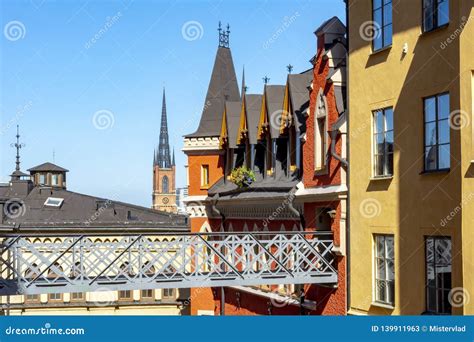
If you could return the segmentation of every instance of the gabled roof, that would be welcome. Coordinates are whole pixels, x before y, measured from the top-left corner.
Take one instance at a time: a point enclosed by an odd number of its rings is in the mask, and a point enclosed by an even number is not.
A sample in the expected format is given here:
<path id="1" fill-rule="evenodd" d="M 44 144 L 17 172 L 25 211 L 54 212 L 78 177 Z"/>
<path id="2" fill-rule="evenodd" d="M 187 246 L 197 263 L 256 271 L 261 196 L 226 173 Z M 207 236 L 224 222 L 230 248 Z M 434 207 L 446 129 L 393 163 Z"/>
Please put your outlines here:
<path id="1" fill-rule="evenodd" d="M 47 162 L 31 168 L 26 171 L 35 172 L 45 172 L 49 171 L 60 172 L 68 172 L 70 171 L 66 169 L 52 163 L 48 162 Z"/>
<path id="2" fill-rule="evenodd" d="M 139 206 L 78 193 L 62 189 L 56 189 L 44 187 L 35 187 L 27 195 L 18 197 L 10 187 L 6 188 L 2 187 L 0 192 L 1 198 L 13 200 L 18 199 L 24 208 L 20 216 L 6 216 L 0 228 L 18 227 L 20 231 L 29 229 L 54 228 L 59 230 L 64 228 L 69 229 L 75 229 L 79 231 L 88 230 L 140 228 L 168 231 L 179 230 L 183 231 L 189 230 L 183 216 L 162 212 Z M 50 197 L 63 200 L 58 207 L 45 205 L 46 200 Z"/>
<path id="3" fill-rule="evenodd" d="M 314 33 L 319 36 L 320 35 L 325 34 L 329 34 L 344 35 L 346 31 L 344 24 L 341 21 L 337 16 L 335 16 L 323 22 L 317 29 L 316 29 Z"/>
<path id="4" fill-rule="evenodd" d="M 248 127 L 248 131 L 249 141 L 250 144 L 257 144 L 257 139 L 259 119 L 261 111 L 262 101 L 262 95 L 258 94 L 246 94 L 245 97 L 246 115 Z"/>
<path id="5" fill-rule="evenodd" d="M 268 119 L 270 127 L 270 134 L 272 138 L 277 138 L 280 134 L 280 123 L 279 119 L 283 113 L 283 106 L 285 91 L 285 86 L 281 85 L 266 85 L 265 88 L 266 103 Z"/>
<path id="6" fill-rule="evenodd" d="M 237 148 L 237 137 L 239 128 L 240 120 L 241 106 L 241 102 L 232 101 L 227 101 L 225 104 L 225 111 L 227 122 L 227 131 L 229 148 Z"/>
<path id="7" fill-rule="evenodd" d="M 222 47 L 218 47 L 209 85 L 200 122 L 197 130 L 193 133 L 185 136 L 189 137 L 219 136 L 220 132 L 225 101 L 240 101 L 240 95 L 231 52 L 230 48 Z"/>
<path id="8" fill-rule="evenodd" d="M 308 87 L 310 86 L 313 76 L 312 69 L 301 74 L 292 74 L 288 75 L 288 79 L 289 93 L 291 104 L 293 118 L 295 121 L 295 126 L 298 132 L 305 131 L 305 125 L 307 113 L 305 112 L 309 109 L 310 100 Z"/>

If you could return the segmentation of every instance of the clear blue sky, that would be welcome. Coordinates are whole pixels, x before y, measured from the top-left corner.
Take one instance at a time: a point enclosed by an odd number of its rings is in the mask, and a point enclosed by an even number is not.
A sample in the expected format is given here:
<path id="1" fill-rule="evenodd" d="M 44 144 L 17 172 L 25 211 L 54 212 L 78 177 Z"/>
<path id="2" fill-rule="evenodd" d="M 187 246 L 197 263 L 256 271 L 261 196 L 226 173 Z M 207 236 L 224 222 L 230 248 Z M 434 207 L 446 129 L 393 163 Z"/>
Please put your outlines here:
<path id="1" fill-rule="evenodd" d="M 20 124 L 22 140 L 26 145 L 21 154 L 22 170 L 47 161 L 53 161 L 53 149 L 55 153 L 55 163 L 68 169 L 68 189 L 147 206 L 151 205 L 153 149 L 158 145 L 162 87 L 166 85 L 170 141 L 176 152 L 178 186 L 185 186 L 185 155 L 181 152 L 183 135 L 194 131 L 198 124 L 218 42 L 217 25 L 219 20 L 231 24 L 230 45 L 239 81 L 244 64 L 249 93 L 262 93 L 262 76 L 269 75 L 271 84 L 284 84 L 287 64 L 292 63 L 295 73 L 311 68 L 309 61 L 316 51 L 316 41 L 313 31 L 325 20 L 337 14 L 344 22 L 344 2 L 337 0 L 210 1 L 92 0 L 87 1 L 57 0 L 2 0 L 0 5 L 1 43 L 0 66 L 0 182 L 8 181 L 8 176 L 14 168 L 15 150 L 9 146 L 14 140 L 16 124 Z M 94 114 L 102 110 L 110 111 L 114 125 L 106 124 L 105 129 L 97 129 L 93 122 Z M 187 22 L 190 31 L 182 30 Z"/>

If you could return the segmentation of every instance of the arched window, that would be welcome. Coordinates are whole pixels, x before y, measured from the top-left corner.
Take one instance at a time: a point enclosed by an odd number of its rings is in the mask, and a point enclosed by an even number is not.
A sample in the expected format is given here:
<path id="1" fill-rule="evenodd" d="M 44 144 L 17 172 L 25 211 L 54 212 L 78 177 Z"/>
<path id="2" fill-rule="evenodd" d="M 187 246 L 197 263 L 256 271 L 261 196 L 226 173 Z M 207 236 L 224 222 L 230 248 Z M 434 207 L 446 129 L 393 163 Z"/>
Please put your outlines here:
<path id="1" fill-rule="evenodd" d="M 327 114 L 328 107 L 326 98 L 322 89 L 320 89 L 318 94 L 314 122 L 314 126 L 315 160 L 315 171 L 320 171 L 326 168 L 327 148 L 328 148 L 327 143 L 327 124 Z"/>
<path id="2" fill-rule="evenodd" d="M 164 176 L 162 179 L 162 193 L 169 193 L 169 180 L 167 176 Z"/>

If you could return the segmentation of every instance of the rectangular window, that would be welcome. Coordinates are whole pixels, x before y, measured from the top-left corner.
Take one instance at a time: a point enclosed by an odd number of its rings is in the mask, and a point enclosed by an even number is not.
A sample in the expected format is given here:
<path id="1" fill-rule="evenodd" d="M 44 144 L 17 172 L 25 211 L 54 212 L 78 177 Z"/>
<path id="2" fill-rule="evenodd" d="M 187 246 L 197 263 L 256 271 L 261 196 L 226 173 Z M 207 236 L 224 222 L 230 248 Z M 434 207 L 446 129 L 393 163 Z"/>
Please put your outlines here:
<path id="1" fill-rule="evenodd" d="M 449 295 L 452 287 L 451 278 L 451 267 L 452 263 L 451 246 L 451 239 L 448 237 L 427 237 L 425 240 L 426 252 L 425 250 L 426 264 L 426 308 L 427 312 L 442 314 L 451 314 L 451 305 L 449 301 Z"/>
<path id="2" fill-rule="evenodd" d="M 208 187 L 209 185 L 209 165 L 201 165 L 201 186 L 204 187 Z"/>
<path id="3" fill-rule="evenodd" d="M 39 174 L 39 184 L 42 185 L 46 184 L 46 175 L 44 174 Z"/>
<path id="4" fill-rule="evenodd" d="M 394 136 L 393 113 L 393 108 L 385 108 L 373 112 L 373 128 L 374 135 L 373 139 L 374 161 L 374 171 L 373 173 L 375 177 L 393 176 L 393 156 Z"/>
<path id="5" fill-rule="evenodd" d="M 426 32 L 436 29 L 445 25 L 449 23 L 449 0 L 423 0 L 423 31 Z"/>
<path id="6" fill-rule="evenodd" d="M 154 293 L 152 289 L 143 289 L 145 290 L 141 290 L 141 299 L 144 300 L 153 300 L 154 298 Z"/>
<path id="7" fill-rule="evenodd" d="M 132 291 L 130 290 L 122 290 L 118 292 L 118 299 L 124 301 L 132 300 Z"/>
<path id="8" fill-rule="evenodd" d="M 82 292 L 72 292 L 70 295 L 71 301 L 83 301 L 84 299 L 84 293 Z"/>
<path id="9" fill-rule="evenodd" d="M 373 0 L 373 38 L 372 36 L 373 51 L 377 51 L 384 48 L 392 45 L 392 0 Z"/>
<path id="10" fill-rule="evenodd" d="M 62 299 L 62 294 L 60 293 L 50 293 L 48 296 L 48 300 L 51 301 L 61 301 Z"/>
<path id="11" fill-rule="evenodd" d="M 450 166 L 450 103 L 449 92 L 424 99 L 424 170 L 426 171 L 449 170 Z"/>
<path id="12" fill-rule="evenodd" d="M 28 303 L 39 303 L 40 301 L 40 295 L 35 294 L 33 295 L 26 295 L 25 298 L 25 302 Z"/>
<path id="13" fill-rule="evenodd" d="M 58 186 L 59 184 L 59 176 L 58 174 L 54 174 L 51 176 L 51 180 L 52 186 Z"/>
<path id="14" fill-rule="evenodd" d="M 375 235 L 375 301 L 383 304 L 394 305 L 394 237 L 391 235 Z"/>
<path id="15" fill-rule="evenodd" d="M 165 290 L 164 288 L 162 294 L 163 292 L 162 299 L 165 300 L 174 300 L 175 298 L 175 289 L 171 289 L 167 288 Z"/>

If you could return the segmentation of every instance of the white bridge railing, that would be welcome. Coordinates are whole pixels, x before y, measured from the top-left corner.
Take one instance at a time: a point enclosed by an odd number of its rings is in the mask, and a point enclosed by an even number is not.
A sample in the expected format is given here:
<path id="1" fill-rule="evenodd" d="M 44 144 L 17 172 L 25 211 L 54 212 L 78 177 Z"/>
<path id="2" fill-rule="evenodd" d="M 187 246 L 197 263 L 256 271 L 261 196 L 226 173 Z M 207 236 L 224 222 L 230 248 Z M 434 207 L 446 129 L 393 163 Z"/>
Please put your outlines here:
<path id="1" fill-rule="evenodd" d="M 241 232 L 237 233 L 206 233 L 172 234 L 128 235 L 71 235 L 51 236 L 25 235 L 0 237 L 0 295 L 31 294 L 69 292 L 89 292 L 105 288 L 112 290 L 230 286 L 319 283 L 324 284 L 337 283 L 337 273 L 333 265 L 333 241 L 331 233 L 311 232 Z"/>

